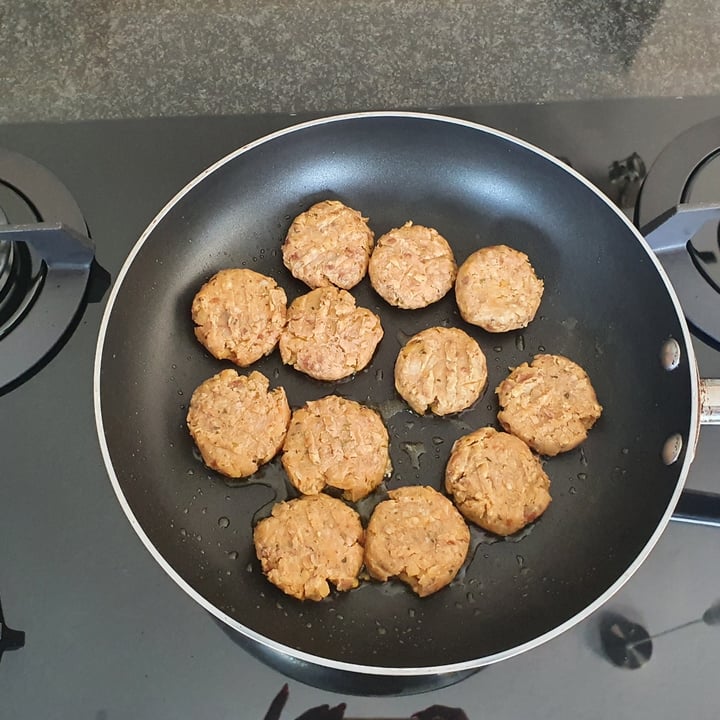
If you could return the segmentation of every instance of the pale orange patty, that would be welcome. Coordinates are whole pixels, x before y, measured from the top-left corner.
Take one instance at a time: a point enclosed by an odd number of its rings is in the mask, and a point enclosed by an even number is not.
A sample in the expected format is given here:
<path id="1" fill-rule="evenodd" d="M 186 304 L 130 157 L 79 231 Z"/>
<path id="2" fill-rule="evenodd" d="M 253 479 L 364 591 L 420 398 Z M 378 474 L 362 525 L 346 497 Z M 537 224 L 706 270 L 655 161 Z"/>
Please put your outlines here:
<path id="1" fill-rule="evenodd" d="M 535 356 L 530 364 L 524 363 L 514 369 L 496 390 L 501 408 L 497 418 L 504 428 L 521 439 L 539 453 L 551 456 L 573 449 L 586 439 L 588 431 L 601 415 L 602 409 L 590 380 L 584 369 L 564 356 L 543 354 Z"/>
<path id="2" fill-rule="evenodd" d="M 277 343 L 286 318 L 286 296 L 284 290 L 271 278 L 248 269 L 226 269 L 219 272 L 203 285 L 192 302 L 192 318 L 196 326 L 195 335 L 214 357 L 229 360 L 242 367 L 248 366 L 273 350 Z"/>
<path id="3" fill-rule="evenodd" d="M 383 581 L 396 577 L 410 586 L 415 593 L 422 597 L 435 593 L 453 580 L 465 560 L 469 549 L 470 533 L 465 521 L 450 500 L 429 486 L 410 486 L 389 491 L 390 499 L 377 505 L 368 523 L 365 546 L 365 563 L 367 571 L 373 578 Z"/>
<path id="4" fill-rule="evenodd" d="M 345 499 L 356 501 L 371 493 L 391 471 L 388 430 L 377 412 L 354 401 L 333 395 L 310 401 L 293 413 L 283 448 L 282 463 L 293 485 L 304 494 L 318 494 L 326 485 L 343 490 Z"/>
<path id="5" fill-rule="evenodd" d="M 439 300 L 452 288 L 457 269 L 452 250 L 446 239 L 435 230 L 409 221 L 399 228 L 393 229 L 379 238 L 371 257 L 368 270 L 372 286 L 389 304 L 405 309 L 416 309 L 425 307 Z"/>
<path id="6" fill-rule="evenodd" d="M 487 384 L 486 358 L 476 341 L 458 328 L 431 327 L 412 337 L 401 350 L 397 358 L 394 370 L 395 386 L 398 392 L 418 414 L 424 414 L 429 408 L 434 414 L 443 415 L 459 412 L 469 407 L 477 400 Z"/>
<path id="7" fill-rule="evenodd" d="M 361 281 L 367 271 L 369 258 L 373 247 L 374 234 L 367 224 L 367 219 L 358 211 L 348 207 L 336 200 L 327 200 L 316 204 L 295 218 L 289 229 L 282 248 L 283 262 L 293 275 L 312 288 L 334 285 L 349 290 Z"/>
<path id="8" fill-rule="evenodd" d="M 523 441 L 512 435 L 486 426 L 460 438 L 454 443 L 446 469 L 445 486 L 460 511 L 466 518 L 487 530 L 502 535 L 515 533 L 538 518 L 547 508 L 551 499 L 549 492 L 550 481 L 538 459 Z"/>
<path id="9" fill-rule="evenodd" d="M 321 494 L 278 503 L 273 507 L 271 517 L 259 521 L 254 531 L 255 551 L 267 578 L 285 593 L 298 599 L 318 601 L 330 594 L 330 582 L 340 591 L 346 591 L 358 586 L 358 576 L 363 560 L 363 529 L 358 514 L 340 500 Z"/>
<path id="10" fill-rule="evenodd" d="M 284 390 L 281 386 L 269 391 L 269 379 L 257 371 L 248 376 L 240 375 L 233 369 L 222 371 L 202 383 L 193 393 L 187 416 L 187 425 L 206 465 L 229 477 L 240 478 L 252 475 L 260 466 L 273 458 L 280 449 L 284 441 L 291 414 Z"/>
<path id="11" fill-rule="evenodd" d="M 332 286 L 314 290 L 295 299 L 288 308 L 287 323 L 281 335 L 279 346 L 283 362 L 316 379 L 330 381 L 341 379 L 363 369 L 370 361 L 383 334 L 380 318 L 368 309 L 356 306 L 354 297 L 346 291 Z"/>
<path id="12" fill-rule="evenodd" d="M 461 315 L 465 321 L 481 327 L 490 332 L 503 332 L 525 327 L 533 320 L 541 302 L 544 286 L 543 281 L 538 279 L 527 255 L 505 245 L 484 247 L 470 255 L 458 270 L 455 286 L 456 299 Z"/>

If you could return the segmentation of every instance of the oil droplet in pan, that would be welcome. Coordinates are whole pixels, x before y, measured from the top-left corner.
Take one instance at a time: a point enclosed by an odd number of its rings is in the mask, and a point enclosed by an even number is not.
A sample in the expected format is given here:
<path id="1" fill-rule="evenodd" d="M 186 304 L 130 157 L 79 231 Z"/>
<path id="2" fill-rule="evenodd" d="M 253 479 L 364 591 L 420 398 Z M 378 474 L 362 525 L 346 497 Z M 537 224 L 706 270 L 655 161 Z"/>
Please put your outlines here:
<path id="1" fill-rule="evenodd" d="M 224 516 L 223 516 L 218 519 L 218 526 L 222 528 L 226 528 L 229 526 L 230 522 L 228 518 Z"/>
<path id="2" fill-rule="evenodd" d="M 380 413 L 383 420 L 387 422 L 390 419 L 407 408 L 407 406 L 402 400 L 395 398 L 383 402 L 378 405 L 377 409 Z"/>
<path id="3" fill-rule="evenodd" d="M 401 442 L 401 448 L 410 458 L 412 468 L 416 470 L 420 470 L 420 458 L 426 451 L 425 446 L 423 442 Z"/>

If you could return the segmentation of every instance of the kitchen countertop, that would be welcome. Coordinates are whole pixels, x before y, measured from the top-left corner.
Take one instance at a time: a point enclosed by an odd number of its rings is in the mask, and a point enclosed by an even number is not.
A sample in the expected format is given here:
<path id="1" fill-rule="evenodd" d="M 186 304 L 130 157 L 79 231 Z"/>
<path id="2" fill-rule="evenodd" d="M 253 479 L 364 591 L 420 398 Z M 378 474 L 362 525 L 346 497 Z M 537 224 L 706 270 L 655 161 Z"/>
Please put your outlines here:
<path id="1" fill-rule="evenodd" d="M 720 46 L 716 41 L 720 17 L 720 5 L 708 0 L 613 0 L 600 4 L 592 0 L 534 0 L 524 3 L 500 0 L 478 3 L 471 0 L 352 0 L 331 4 L 318 0 L 208 0 L 201 5 L 193 0 L 40 0 L 5 4 L 0 10 L 1 122 L 242 113 L 316 111 L 542 101 L 610 96 L 685 96 L 720 92 Z"/>

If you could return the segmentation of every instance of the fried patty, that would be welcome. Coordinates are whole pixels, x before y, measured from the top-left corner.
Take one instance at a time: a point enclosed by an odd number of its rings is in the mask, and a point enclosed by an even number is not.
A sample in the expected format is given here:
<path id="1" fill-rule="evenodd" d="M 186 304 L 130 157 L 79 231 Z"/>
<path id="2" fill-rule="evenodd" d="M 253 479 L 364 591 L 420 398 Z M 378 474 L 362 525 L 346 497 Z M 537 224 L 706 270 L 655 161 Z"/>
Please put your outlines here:
<path id="1" fill-rule="evenodd" d="M 366 308 L 356 307 L 355 300 L 347 291 L 333 287 L 326 287 L 314 290 L 295 299 L 288 309 L 287 324 L 281 335 L 279 345 L 283 363 L 291 365 L 299 371 L 319 380 L 334 381 L 348 376 L 364 368 L 370 361 L 383 334 L 379 317 Z"/>
<path id="2" fill-rule="evenodd" d="M 413 336 L 399 352 L 394 369 L 395 386 L 398 392 L 414 411 L 422 415 L 429 409 L 436 415 L 445 415 L 461 411 L 469 407 L 477 400 L 487 384 L 486 358 L 476 341 L 459 328 L 431 327 Z"/>
<path id="3" fill-rule="evenodd" d="M 248 376 L 238 374 L 235 370 L 226 369 L 205 381 L 193 392 L 187 416 L 187 425 L 206 465 L 229 477 L 240 478 L 249 476 L 256 472 L 259 466 L 271 460 L 279 451 L 284 441 L 291 414 L 284 389 L 279 387 L 269 391 L 269 379 L 255 370 Z"/>
<path id="4" fill-rule="evenodd" d="M 363 560 L 363 529 L 358 514 L 340 500 L 319 494 L 278 503 L 272 508 L 272 515 L 256 524 L 253 536 L 256 554 L 267 578 L 285 593 L 301 600 L 320 600 L 330 594 L 330 582 L 340 591 L 346 591 L 358 586 L 358 576 Z"/>
<path id="5" fill-rule="evenodd" d="M 301 493 L 309 495 L 320 493 L 326 485 L 343 490 L 345 499 L 356 501 L 371 493 L 391 471 L 388 432 L 379 414 L 373 410 L 358 403 L 335 395 L 331 395 L 308 403 L 293 413 L 283 448 L 282 463 L 292 483 Z"/>
<path id="6" fill-rule="evenodd" d="M 602 409 L 587 373 L 577 364 L 565 357 L 558 355 L 541 354 L 535 356 L 530 364 L 525 363 L 515 368 L 496 390 L 501 408 L 498 418 L 504 428 L 524 441 L 532 448 L 543 455 L 552 456 L 573 449 L 586 439 L 588 431 L 601 415 Z"/>
<path id="7" fill-rule="evenodd" d="M 296 217 L 290 226 L 282 248 L 283 262 L 294 276 L 312 288 L 334 285 L 349 290 L 360 282 L 367 272 L 369 258 L 373 247 L 374 234 L 367 224 L 367 219 L 358 211 L 348 207 L 336 200 L 327 200 L 316 204 Z"/>
<path id="8" fill-rule="evenodd" d="M 466 558 L 469 547 L 470 535 L 467 525 L 450 500 L 429 486 L 411 486 L 389 491 L 390 499 L 377 505 L 368 523 L 365 546 L 365 563 L 367 571 L 373 578 L 382 581 L 395 577 L 406 583 L 421 597 L 437 592 L 453 580 Z"/>
<path id="9" fill-rule="evenodd" d="M 196 326 L 194 334 L 213 356 L 219 359 L 227 359 L 244 368 L 271 352 L 277 343 L 286 319 L 286 296 L 284 290 L 271 278 L 248 269 L 226 269 L 219 272 L 203 285 L 192 302 L 192 318 Z"/>
<path id="10" fill-rule="evenodd" d="M 526 327 L 533 320 L 541 302 L 544 286 L 543 280 L 538 279 L 527 255 L 504 244 L 481 249 L 471 254 L 458 270 L 455 286 L 456 299 L 461 315 L 466 322 L 477 325 L 490 332 L 503 332 Z"/>
<path id="11" fill-rule="evenodd" d="M 499 432 L 490 427 L 483 427 L 461 438 L 454 443 L 445 473 L 445 487 L 463 516 L 483 528 L 499 535 L 508 535 L 516 532 L 535 520 L 546 510 L 551 500 L 549 492 L 550 482 L 539 460 L 522 440 L 505 432 Z"/>
<path id="12" fill-rule="evenodd" d="M 370 259 L 369 274 L 373 288 L 390 304 L 405 309 L 416 309 L 425 307 L 439 300 L 452 288 L 457 269 L 452 250 L 449 244 L 435 229 L 413 224 L 410 220 L 399 228 L 394 229 L 379 238 Z"/>

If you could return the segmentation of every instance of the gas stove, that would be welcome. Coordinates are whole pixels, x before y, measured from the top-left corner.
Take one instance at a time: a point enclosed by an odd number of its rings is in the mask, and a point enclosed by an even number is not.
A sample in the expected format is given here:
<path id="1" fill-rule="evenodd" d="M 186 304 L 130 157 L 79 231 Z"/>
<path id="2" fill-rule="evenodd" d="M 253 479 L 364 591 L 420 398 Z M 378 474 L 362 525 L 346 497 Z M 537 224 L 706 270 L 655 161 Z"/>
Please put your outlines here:
<path id="1" fill-rule="evenodd" d="M 44 221 L 43 235 L 62 233 L 76 266 L 57 260 L 56 269 L 76 274 L 74 299 L 53 297 L 52 266 L 41 241 L 0 244 L 0 300 L 10 297 L 9 273 L 22 275 L 23 298 L 1 305 L 0 381 L 0 548 L 0 636 L 7 651 L 0 664 L 0 718 L 262 718 L 287 679 L 246 653 L 202 609 L 176 587 L 141 545 L 121 510 L 107 478 L 95 434 L 92 389 L 92 364 L 107 284 L 103 268 L 114 278 L 140 233 L 170 197 L 210 163 L 246 142 L 311 116 L 266 115 L 0 126 L 0 147 L 32 159 L 45 179 L 36 190 L 22 182 L 24 204 Z M 347 703 L 346 717 L 408 717 L 431 704 L 463 708 L 469 717 L 518 718 L 670 717 L 690 710 L 696 718 L 716 718 L 720 695 L 714 674 L 720 655 L 720 574 L 716 572 L 720 532 L 698 524 L 673 522 L 640 570 L 607 606 L 569 632 L 528 653 L 489 667 L 458 684 L 417 697 L 345 697 L 291 680 L 284 718 L 296 717 L 310 707 Z M 493 126 L 523 138 L 568 161 L 643 224 L 677 202 L 718 200 L 715 159 L 720 141 L 720 98 L 687 98 L 602 101 L 432 110 Z M 695 347 L 702 376 L 720 378 L 720 314 L 716 310 L 718 225 L 706 227 L 693 242 L 693 264 L 708 281 L 697 285 L 674 281 L 697 333 Z M 716 500 L 703 494 L 720 490 L 720 430 L 704 426 L 690 474 L 681 514 L 690 522 L 702 514 L 720 517 Z M 31 317 L 20 306 L 38 308 L 37 291 L 51 309 L 67 306 L 26 361 L 29 373 L 17 364 L 27 342 L 2 345 Z M 29 221 L 1 193 L 0 202 L 11 224 Z M 33 194 L 44 190 L 67 201 L 60 212 Z M 49 170 L 62 185 L 52 183 L 39 167 Z M 649 174 L 636 205 L 646 169 Z"/>

